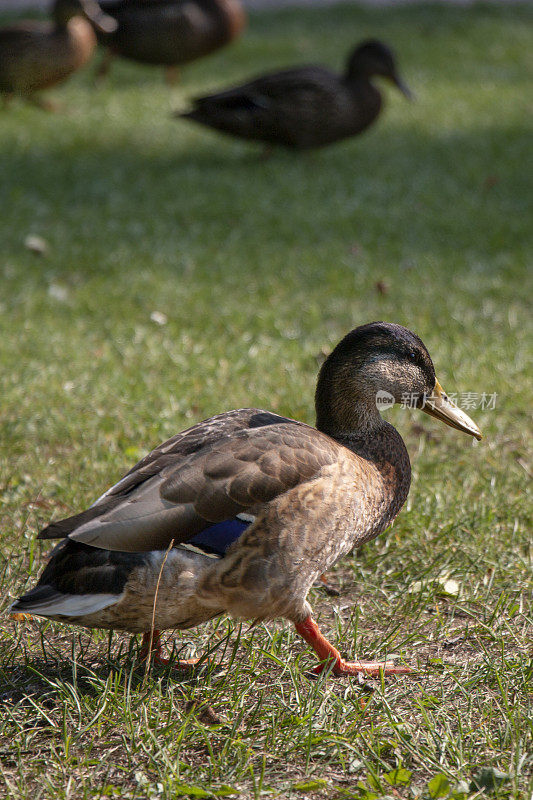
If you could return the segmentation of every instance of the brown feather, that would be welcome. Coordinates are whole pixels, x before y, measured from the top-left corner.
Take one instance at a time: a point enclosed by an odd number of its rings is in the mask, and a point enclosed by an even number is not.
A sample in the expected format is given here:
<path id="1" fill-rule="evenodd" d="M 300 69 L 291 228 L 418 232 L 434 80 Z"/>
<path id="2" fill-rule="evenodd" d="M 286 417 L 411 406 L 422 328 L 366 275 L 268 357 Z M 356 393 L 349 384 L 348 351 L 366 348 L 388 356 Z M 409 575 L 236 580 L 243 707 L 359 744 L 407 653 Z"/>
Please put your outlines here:
<path id="1" fill-rule="evenodd" d="M 128 551 L 149 550 L 167 546 L 172 539 L 177 543 L 188 541 L 192 536 L 212 523 L 222 521 L 256 505 L 264 504 L 297 485 L 315 477 L 324 465 L 334 463 L 338 456 L 339 445 L 314 429 L 301 423 L 280 418 L 282 422 L 267 426 L 237 430 L 212 444 L 207 444 L 184 458 L 176 451 L 174 465 L 168 462 L 169 453 L 165 457 L 165 466 L 159 475 L 144 476 L 154 472 L 158 461 L 156 456 L 151 462 L 149 470 L 142 467 L 135 472 L 136 484 L 133 489 L 128 481 L 120 482 L 116 487 L 127 488 L 122 501 L 70 532 L 71 538 L 98 547 Z M 284 445 L 284 461 L 277 454 L 277 445 Z M 291 450 L 294 462 L 287 468 Z M 212 421 L 206 420 L 206 429 L 210 429 Z"/>

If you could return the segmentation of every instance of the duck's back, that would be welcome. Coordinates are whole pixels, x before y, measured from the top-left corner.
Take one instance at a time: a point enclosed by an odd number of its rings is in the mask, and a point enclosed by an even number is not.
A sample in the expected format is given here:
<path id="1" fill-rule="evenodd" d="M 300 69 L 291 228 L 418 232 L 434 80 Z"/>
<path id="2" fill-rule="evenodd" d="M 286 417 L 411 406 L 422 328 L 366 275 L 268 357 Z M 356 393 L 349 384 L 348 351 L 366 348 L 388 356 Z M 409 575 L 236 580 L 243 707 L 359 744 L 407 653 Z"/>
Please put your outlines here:
<path id="1" fill-rule="evenodd" d="M 102 41 L 110 46 L 113 51 L 121 56 L 145 63 L 164 65 L 179 65 L 204 56 L 232 40 L 244 27 L 244 13 L 238 0 L 222 0 L 206 2 L 202 0 L 151 0 L 151 2 L 110 2 L 101 4 L 104 10 L 116 19 L 118 27 L 115 33 L 101 37 Z"/>

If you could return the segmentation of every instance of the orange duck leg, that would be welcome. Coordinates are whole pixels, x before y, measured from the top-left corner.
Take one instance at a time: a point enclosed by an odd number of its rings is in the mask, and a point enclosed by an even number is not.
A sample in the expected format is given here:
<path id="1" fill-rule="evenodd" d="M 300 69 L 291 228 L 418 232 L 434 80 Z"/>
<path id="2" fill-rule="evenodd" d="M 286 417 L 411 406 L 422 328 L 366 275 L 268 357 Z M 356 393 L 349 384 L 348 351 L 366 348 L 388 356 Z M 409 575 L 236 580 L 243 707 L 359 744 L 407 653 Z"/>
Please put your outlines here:
<path id="1" fill-rule="evenodd" d="M 414 671 L 408 666 L 395 666 L 393 662 L 346 662 L 341 656 L 339 652 L 321 633 L 315 620 L 310 615 L 302 622 L 294 625 L 299 634 L 316 652 L 321 662 L 318 666 L 313 669 L 314 673 L 319 674 L 333 664 L 332 674 L 336 676 L 364 674 L 378 676 L 382 671 L 384 675 L 397 674 L 409 674 Z"/>

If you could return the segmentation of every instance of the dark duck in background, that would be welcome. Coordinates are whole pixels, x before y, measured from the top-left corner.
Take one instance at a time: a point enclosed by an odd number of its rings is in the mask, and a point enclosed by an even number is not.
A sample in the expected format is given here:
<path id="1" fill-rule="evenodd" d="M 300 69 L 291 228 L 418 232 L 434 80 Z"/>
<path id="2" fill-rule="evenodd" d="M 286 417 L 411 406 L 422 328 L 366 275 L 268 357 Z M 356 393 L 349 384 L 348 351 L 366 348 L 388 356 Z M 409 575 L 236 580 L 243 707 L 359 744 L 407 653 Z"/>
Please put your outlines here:
<path id="1" fill-rule="evenodd" d="M 241 0 L 100 0 L 100 6 L 117 20 L 117 30 L 108 35 L 97 30 L 99 41 L 107 47 L 107 53 L 98 70 L 99 77 L 107 76 L 113 57 L 118 56 L 142 63 L 166 67 L 168 82 L 176 81 L 179 66 L 208 55 L 231 42 L 240 35 L 246 24 L 246 17 Z"/>
<path id="2" fill-rule="evenodd" d="M 382 95 L 371 79 L 380 76 L 386 78 L 410 98 L 410 93 L 399 77 L 392 51 L 380 41 L 368 41 L 359 45 L 349 57 L 345 73 L 339 75 L 322 66 L 310 65 L 270 73 L 242 85 L 214 94 L 194 99 L 192 111 L 176 115 L 234 136 L 300 150 L 322 147 L 361 133 L 377 119 L 382 107 Z"/>

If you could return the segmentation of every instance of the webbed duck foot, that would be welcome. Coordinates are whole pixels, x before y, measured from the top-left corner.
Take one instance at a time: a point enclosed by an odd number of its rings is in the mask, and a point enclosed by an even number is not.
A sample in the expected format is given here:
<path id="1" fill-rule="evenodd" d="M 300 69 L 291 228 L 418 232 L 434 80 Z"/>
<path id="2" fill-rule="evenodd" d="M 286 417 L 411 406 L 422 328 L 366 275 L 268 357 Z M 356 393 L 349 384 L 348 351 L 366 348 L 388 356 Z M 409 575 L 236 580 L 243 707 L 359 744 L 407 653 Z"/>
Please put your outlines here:
<path id="1" fill-rule="evenodd" d="M 154 629 L 153 633 L 144 633 L 140 653 L 140 660 L 145 661 L 151 658 L 152 664 L 158 666 L 172 667 L 174 669 L 181 671 L 189 671 L 201 660 L 197 658 L 187 659 L 171 659 L 162 655 L 162 646 L 160 638 L 160 632 Z"/>
<path id="2" fill-rule="evenodd" d="M 25 613 L 21 613 L 15 612 L 17 613 L 11 613 L 9 616 L 10 619 L 15 622 L 25 622 L 25 621 L 33 619 L 33 615 Z"/>
<path id="3" fill-rule="evenodd" d="M 405 666 L 396 666 L 392 661 L 380 662 L 347 662 L 340 658 L 336 659 L 331 673 L 338 678 L 345 675 L 352 676 L 361 674 L 371 676 L 378 676 L 382 671 L 384 675 L 397 674 L 410 674 L 414 671 L 409 667 Z M 329 669 L 331 663 L 331 659 L 320 664 L 312 669 L 313 674 L 320 674 L 325 670 Z"/>
<path id="4" fill-rule="evenodd" d="M 385 675 L 392 674 L 409 674 L 414 671 L 408 666 L 395 666 L 393 662 L 346 662 L 341 656 L 339 652 L 321 633 L 315 620 L 310 615 L 303 622 L 295 624 L 296 630 L 309 645 L 315 650 L 321 662 L 312 670 L 314 674 L 319 674 L 323 671 L 329 669 L 333 661 L 332 673 L 336 676 L 364 674 L 378 676 L 381 672 Z"/>

